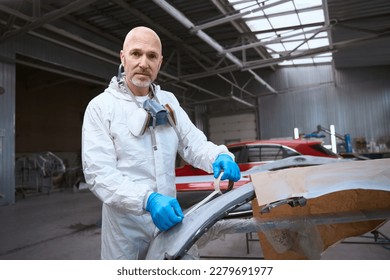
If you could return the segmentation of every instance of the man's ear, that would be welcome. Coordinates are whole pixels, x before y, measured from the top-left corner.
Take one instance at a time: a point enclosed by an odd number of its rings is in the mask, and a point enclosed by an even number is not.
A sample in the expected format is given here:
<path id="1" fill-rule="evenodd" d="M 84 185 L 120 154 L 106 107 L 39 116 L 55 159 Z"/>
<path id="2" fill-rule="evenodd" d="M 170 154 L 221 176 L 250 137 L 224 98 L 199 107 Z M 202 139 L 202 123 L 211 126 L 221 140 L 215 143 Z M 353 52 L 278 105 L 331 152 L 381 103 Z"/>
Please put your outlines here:
<path id="1" fill-rule="evenodd" d="M 163 60 L 163 56 L 161 56 L 160 62 L 158 68 L 158 72 L 160 70 Z"/>
<path id="2" fill-rule="evenodd" d="M 125 62 L 123 50 L 120 51 L 120 57 L 121 63 L 124 67 L 125 63 Z"/>

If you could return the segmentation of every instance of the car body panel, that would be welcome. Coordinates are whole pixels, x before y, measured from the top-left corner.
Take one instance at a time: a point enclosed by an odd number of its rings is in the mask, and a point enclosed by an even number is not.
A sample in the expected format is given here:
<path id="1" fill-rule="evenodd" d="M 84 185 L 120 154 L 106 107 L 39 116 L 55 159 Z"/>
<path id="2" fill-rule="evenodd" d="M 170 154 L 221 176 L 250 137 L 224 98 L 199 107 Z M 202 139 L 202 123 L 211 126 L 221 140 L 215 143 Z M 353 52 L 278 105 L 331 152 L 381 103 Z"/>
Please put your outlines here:
<path id="1" fill-rule="evenodd" d="M 147 254 L 146 259 L 154 260 L 171 259 L 181 259 L 203 233 L 216 222 L 224 217 L 226 213 L 253 199 L 254 197 L 254 189 L 251 183 L 247 183 L 241 187 L 233 190 L 218 197 L 204 205 L 185 217 L 181 223 L 176 225 L 168 231 L 160 232 L 151 243 Z"/>
<path id="2" fill-rule="evenodd" d="M 194 211 L 189 215 L 184 218 L 183 222 L 175 226 L 168 231 L 159 233 L 151 243 L 146 259 L 178 259 L 182 258 L 195 242 L 209 229 L 218 221 L 226 217 L 236 209 L 255 198 L 255 192 L 252 182 L 242 181 L 243 185 L 232 190 L 217 197 Z M 335 159 L 321 157 L 301 156 L 296 156 L 255 167 L 243 173 L 244 177 L 260 172 L 265 172 L 293 167 L 318 165 L 339 162 L 339 160 Z"/>

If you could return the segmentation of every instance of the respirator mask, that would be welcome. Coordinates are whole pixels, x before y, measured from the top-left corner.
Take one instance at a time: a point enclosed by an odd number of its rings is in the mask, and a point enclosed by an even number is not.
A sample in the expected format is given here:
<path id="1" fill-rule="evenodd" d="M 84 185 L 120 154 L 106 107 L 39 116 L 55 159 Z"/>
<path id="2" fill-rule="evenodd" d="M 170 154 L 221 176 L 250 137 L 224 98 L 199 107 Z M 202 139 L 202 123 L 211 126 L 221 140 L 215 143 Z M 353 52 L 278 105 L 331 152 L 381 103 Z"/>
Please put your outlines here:
<path id="1" fill-rule="evenodd" d="M 139 136 L 144 134 L 147 128 L 155 129 L 156 126 L 170 124 L 170 120 L 169 120 L 171 109 L 168 104 L 164 106 L 159 103 L 153 99 L 147 99 L 143 104 L 143 106 L 138 108 L 131 114 L 130 119 L 131 119 L 130 123 L 129 128 L 131 132 L 134 136 Z"/>
<path id="2" fill-rule="evenodd" d="M 117 78 L 118 86 L 122 88 L 127 92 L 128 92 L 134 102 L 138 107 L 136 110 L 131 113 L 130 117 L 130 121 L 128 126 L 130 131 L 133 135 L 137 137 L 143 135 L 149 127 L 151 133 L 152 139 L 153 149 L 157 150 L 156 138 L 154 129 L 158 126 L 168 124 L 173 127 L 180 141 L 181 141 L 180 135 L 176 127 L 175 116 L 173 109 L 168 105 L 170 104 L 161 105 L 158 101 L 157 97 L 155 93 L 155 85 L 151 83 L 150 90 L 150 95 L 151 99 L 145 100 L 142 105 L 138 102 L 133 94 L 127 86 L 126 82 L 124 81 L 123 64 L 119 65 Z"/>

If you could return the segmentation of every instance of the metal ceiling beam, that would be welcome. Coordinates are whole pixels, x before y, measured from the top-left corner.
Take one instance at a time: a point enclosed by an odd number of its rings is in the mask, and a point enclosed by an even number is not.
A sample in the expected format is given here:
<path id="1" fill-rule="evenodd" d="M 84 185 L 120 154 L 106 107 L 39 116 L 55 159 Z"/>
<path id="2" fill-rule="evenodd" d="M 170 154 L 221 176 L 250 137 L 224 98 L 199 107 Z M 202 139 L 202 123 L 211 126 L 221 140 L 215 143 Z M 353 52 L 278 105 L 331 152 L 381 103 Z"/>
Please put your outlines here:
<path id="1" fill-rule="evenodd" d="M 194 74 L 184 75 L 180 77 L 180 80 L 184 81 L 188 81 L 207 77 L 211 74 L 220 74 L 229 72 L 234 71 L 243 70 L 236 65 L 229 65 L 229 66 L 218 68 L 220 69 L 210 70 L 207 72 L 198 73 Z M 252 77 L 265 86 L 266 86 L 266 82 L 260 77 L 256 75 Z M 251 70 L 251 68 L 245 67 L 250 62 L 244 64 L 245 70 L 246 71 L 248 71 L 252 74 L 252 73 L 257 74 L 254 72 L 248 70 Z M 272 61 L 275 59 L 268 59 L 264 60 L 260 60 L 260 62 L 265 61 Z M 263 66 L 265 67 L 277 64 L 278 62 L 270 64 L 268 64 L 267 66 Z M 257 62 L 259 61 L 254 61 Z"/>
<path id="2" fill-rule="evenodd" d="M 247 106 L 252 108 L 256 107 L 255 105 L 244 100 L 233 95 L 231 95 L 231 99 L 236 101 Z"/>
<path id="3" fill-rule="evenodd" d="M 330 26 L 325 26 L 327 27 L 322 27 L 317 29 L 311 30 L 304 32 L 300 32 L 285 36 L 280 36 L 274 39 L 265 41 L 261 41 L 243 45 L 231 48 L 224 50 L 227 52 L 233 52 L 240 51 L 245 49 L 252 48 L 258 46 L 265 46 L 269 44 L 278 43 L 286 39 L 292 38 L 301 35 L 306 35 L 314 33 L 318 33 L 327 31 L 332 27 Z"/>
<path id="4" fill-rule="evenodd" d="M 233 71 L 236 71 L 242 69 L 237 65 L 232 64 L 232 65 L 227 66 L 223 67 L 213 70 L 209 70 L 206 72 L 197 73 L 193 74 L 184 75 L 180 77 L 181 80 L 186 81 L 203 78 L 213 75 L 225 73 Z"/>
<path id="5" fill-rule="evenodd" d="M 251 69 L 247 71 L 249 72 L 253 75 L 255 79 L 266 87 L 269 91 L 274 93 L 278 93 L 279 92 L 275 92 L 274 89 L 269 86 L 268 83 L 265 82 L 260 76 L 256 75 L 256 73 L 252 70 Z"/>
<path id="6" fill-rule="evenodd" d="M 253 97 L 256 95 L 246 90 L 242 87 L 238 85 L 236 81 L 232 81 L 227 78 L 221 74 L 217 74 L 217 76 L 224 80 L 224 81 L 228 83 L 232 86 L 240 90 L 240 91 L 245 93 Z M 199 61 L 194 57 L 191 58 L 198 63 L 205 71 L 209 71 L 210 69 L 208 68 Z M 219 62 L 218 65 L 220 64 Z"/>
<path id="7" fill-rule="evenodd" d="M 251 21 L 261 19 L 266 19 L 274 17 L 278 17 L 292 14 L 306 12 L 318 10 L 323 9 L 322 5 L 317 5 L 319 6 L 314 6 L 306 8 L 294 10 L 287 11 L 283 12 L 268 14 L 265 16 L 258 16 L 248 17 L 243 20 L 247 21 Z"/>
<path id="8" fill-rule="evenodd" d="M 276 6 L 288 2 L 292 1 L 290 0 L 281 0 L 279 1 L 271 4 L 265 5 L 262 6 L 249 11 L 243 12 L 239 12 L 235 14 L 228 16 L 226 16 L 223 18 L 208 22 L 204 24 L 192 27 L 191 31 L 195 33 L 198 31 L 208 28 L 213 27 L 239 19 L 242 19 L 243 17 L 262 10 Z"/>
<path id="9" fill-rule="evenodd" d="M 76 26 L 80 27 L 85 30 L 89 32 L 97 34 L 102 38 L 107 40 L 110 42 L 121 45 L 124 42 L 120 39 L 119 39 L 110 33 L 104 32 L 102 32 L 102 30 L 83 21 L 82 22 L 82 18 L 77 18 L 71 15 L 64 16 L 64 20 L 71 22 Z"/>
<path id="10" fill-rule="evenodd" d="M 154 0 L 152 1 L 176 19 L 188 29 L 191 30 L 195 25 L 179 11 L 167 2 L 163 0 Z M 217 42 L 201 30 L 195 32 L 196 35 L 216 50 L 219 54 L 223 54 L 224 48 Z M 230 53 L 226 53 L 225 56 L 241 69 L 243 68 L 243 63 L 236 57 Z M 272 92 L 276 93 L 278 92 L 269 85 L 268 89 L 272 89 Z M 254 75 L 258 76 L 255 72 Z"/>
<path id="11" fill-rule="evenodd" d="M 291 60 L 300 58 L 313 56 L 325 53 L 332 52 L 350 47 L 354 47 L 359 44 L 362 44 L 369 41 L 386 37 L 390 37 L 390 30 L 361 38 L 335 43 L 331 46 L 326 46 L 322 47 L 314 48 L 310 50 L 303 51 L 288 55 L 277 58 L 273 58 L 262 60 L 246 62 L 244 66 L 241 70 L 247 71 L 255 69 L 267 67 L 277 64 L 286 60 Z M 238 65 L 232 65 L 220 68 L 210 72 L 219 73 L 219 74 L 237 70 L 238 70 Z M 189 80 L 198 79 L 206 76 L 205 73 L 199 73 L 195 74 L 187 75 L 181 77 L 182 80 Z M 211 73 L 207 73 L 208 75 Z"/>
<path id="12" fill-rule="evenodd" d="M 153 2 L 172 16 L 188 29 L 191 30 L 195 25 L 179 11 L 164 0 L 153 0 Z M 197 32 L 195 32 L 196 35 L 212 47 L 219 53 L 222 54 L 224 50 L 222 46 L 218 44 L 215 40 L 202 31 L 201 30 Z M 242 66 L 242 62 L 234 56 L 230 54 L 226 54 L 227 58 L 233 62 L 235 64 L 239 66 Z"/>
<path id="13" fill-rule="evenodd" d="M 41 65 L 34 63 L 33 63 L 18 59 L 16 59 L 16 63 L 34 68 L 40 69 L 49 72 L 72 78 L 78 80 L 84 81 L 95 84 L 106 86 L 108 84 L 107 83 L 94 79 L 82 76 L 81 75 L 72 73 L 58 69 L 54 69 L 51 67 Z"/>
<path id="14" fill-rule="evenodd" d="M 251 33 L 251 31 L 247 25 L 243 23 L 240 24 L 236 21 L 232 21 L 231 23 L 240 33 L 244 35 L 244 34 L 248 37 L 249 41 L 253 40 L 257 41 L 257 37 Z M 222 5 L 220 1 L 216 0 L 212 0 L 213 3 L 219 10 L 221 12 L 225 15 L 229 13 L 229 11 L 226 7 Z M 267 51 L 262 48 L 255 47 L 254 49 L 263 59 L 268 58 L 270 56 Z M 270 68 L 275 71 L 275 67 L 271 66 Z"/>
<path id="15" fill-rule="evenodd" d="M 262 68 L 265 67 L 282 62 L 286 60 L 291 60 L 299 58 L 313 56 L 325 53 L 331 52 L 335 52 L 338 50 L 345 49 L 351 47 L 355 47 L 358 45 L 377 39 L 388 37 L 390 37 L 390 30 L 385 31 L 381 33 L 359 38 L 349 40 L 335 43 L 331 46 L 326 46 L 315 48 L 309 50 L 298 52 L 294 54 L 290 54 L 286 56 L 282 56 L 279 58 L 275 58 L 262 61 L 254 61 L 246 63 L 244 67 L 245 70 Z"/>
<path id="16" fill-rule="evenodd" d="M 194 88 L 198 90 L 213 96 L 216 97 L 220 99 L 224 99 L 225 97 L 197 85 L 189 82 L 187 81 L 183 81 L 178 77 L 165 72 L 161 72 L 161 71 L 158 73 L 162 75 L 178 82 L 180 82 L 186 85 Z"/>
<path id="17" fill-rule="evenodd" d="M 350 22 L 348 23 L 357 22 L 361 22 L 367 20 L 375 19 L 378 20 L 379 18 L 383 18 L 388 19 L 390 16 L 390 14 L 387 10 L 383 11 L 384 12 L 368 15 L 351 17 L 347 17 L 335 19 L 330 19 L 338 22 L 336 23 L 345 23 Z"/>
<path id="18" fill-rule="evenodd" d="M 51 21 L 55 20 L 80 9 L 86 6 L 91 4 L 98 0 L 77 0 L 67 5 L 62 8 L 54 10 L 35 20 L 32 20 L 32 22 L 16 30 L 11 31 L 7 32 L 0 38 L 0 43 L 8 39 L 21 34 L 26 33 L 40 27 L 45 24 Z"/>
<path id="19" fill-rule="evenodd" d="M 325 25 L 328 26 L 323 22 L 315 22 L 317 23 L 306 24 L 302 24 L 291 26 L 284 27 L 278 28 L 267 29 L 259 31 L 251 31 L 251 33 L 255 35 L 267 33 L 272 32 L 276 33 L 278 32 L 296 30 L 311 27 L 321 27 Z"/>
<path id="20" fill-rule="evenodd" d="M 101 52 L 115 57 L 119 57 L 119 53 L 113 51 L 94 43 L 84 39 L 79 36 L 74 35 L 74 34 L 62 29 L 53 26 L 49 24 L 44 24 L 42 27 L 49 31 L 62 36 L 66 38 L 82 44 L 86 46 L 90 47 Z M 88 53 L 88 51 L 81 51 L 80 48 L 59 41 L 46 35 L 41 34 L 31 30 L 31 31 L 27 32 L 33 35 L 63 46 L 72 49 L 77 50 L 82 53 L 87 54 L 96 58 L 100 58 Z M 2 5 L 0 5 L 0 11 L 4 12 L 11 15 L 26 21 L 31 21 L 32 19 L 31 17 L 21 13 L 18 11 Z M 101 60 L 108 61 L 102 57 L 100 57 Z"/>

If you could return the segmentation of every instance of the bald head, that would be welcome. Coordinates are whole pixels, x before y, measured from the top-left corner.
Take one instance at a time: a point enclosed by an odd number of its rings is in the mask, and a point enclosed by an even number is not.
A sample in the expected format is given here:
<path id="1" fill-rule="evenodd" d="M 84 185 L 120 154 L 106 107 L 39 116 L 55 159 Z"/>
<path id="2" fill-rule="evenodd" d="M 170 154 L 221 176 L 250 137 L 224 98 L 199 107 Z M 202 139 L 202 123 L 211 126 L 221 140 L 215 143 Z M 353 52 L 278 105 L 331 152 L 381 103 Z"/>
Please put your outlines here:
<path id="1" fill-rule="evenodd" d="M 162 55 L 162 46 L 161 41 L 157 33 L 153 30 L 147 27 L 143 26 L 139 26 L 130 30 L 126 36 L 123 45 L 123 50 L 125 50 L 129 48 L 132 41 L 136 41 L 142 38 L 145 38 L 145 42 L 146 40 L 151 44 L 155 44 L 159 47 L 160 51 L 160 55 Z"/>

